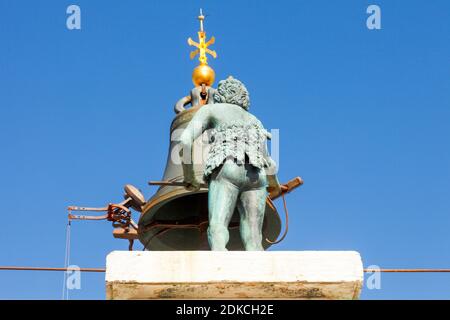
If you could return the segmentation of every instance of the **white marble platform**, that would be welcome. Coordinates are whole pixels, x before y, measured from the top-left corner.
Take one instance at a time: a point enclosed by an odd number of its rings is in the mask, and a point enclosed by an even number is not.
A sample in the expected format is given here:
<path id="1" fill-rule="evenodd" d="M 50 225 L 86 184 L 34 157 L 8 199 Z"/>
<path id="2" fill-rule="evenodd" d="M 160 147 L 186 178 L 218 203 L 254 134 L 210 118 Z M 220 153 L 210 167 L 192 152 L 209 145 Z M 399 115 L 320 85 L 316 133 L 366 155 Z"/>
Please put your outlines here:
<path id="1" fill-rule="evenodd" d="M 114 251 L 107 256 L 106 271 L 106 299 L 355 299 L 359 297 L 363 281 L 363 265 L 359 253 L 352 251 L 271 251 L 261 252 L 231 251 L 227 252 L 207 251 Z"/>

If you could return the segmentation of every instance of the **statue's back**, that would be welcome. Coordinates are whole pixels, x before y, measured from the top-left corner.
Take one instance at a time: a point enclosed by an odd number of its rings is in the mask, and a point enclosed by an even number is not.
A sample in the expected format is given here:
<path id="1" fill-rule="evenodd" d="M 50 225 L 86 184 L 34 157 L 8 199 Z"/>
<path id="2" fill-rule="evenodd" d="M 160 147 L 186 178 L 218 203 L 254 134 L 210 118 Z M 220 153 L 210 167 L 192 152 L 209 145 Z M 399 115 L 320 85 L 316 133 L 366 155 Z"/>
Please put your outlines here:
<path id="1" fill-rule="evenodd" d="M 247 123 L 252 123 L 256 122 L 262 126 L 261 122 L 252 114 L 246 110 L 241 107 L 237 105 L 225 103 L 216 103 L 204 106 L 203 108 L 207 108 L 213 121 L 215 125 L 223 124 L 225 123 L 230 124 L 237 121 Z"/>

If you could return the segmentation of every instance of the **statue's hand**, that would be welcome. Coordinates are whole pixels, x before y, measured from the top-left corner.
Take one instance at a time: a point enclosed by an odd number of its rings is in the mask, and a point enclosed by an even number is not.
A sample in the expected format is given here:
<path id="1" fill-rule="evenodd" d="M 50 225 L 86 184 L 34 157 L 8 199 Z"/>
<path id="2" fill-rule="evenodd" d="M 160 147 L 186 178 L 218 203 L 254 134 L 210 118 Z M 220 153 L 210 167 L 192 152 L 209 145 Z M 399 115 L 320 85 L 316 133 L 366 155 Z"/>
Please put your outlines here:
<path id="1" fill-rule="evenodd" d="M 185 186 L 186 189 L 190 191 L 198 191 L 200 188 L 200 182 L 195 178 L 186 180 L 184 180 Z"/>
<path id="2" fill-rule="evenodd" d="M 270 186 L 266 189 L 269 193 L 269 197 L 271 198 L 275 198 L 282 194 L 282 193 L 287 191 L 287 187 L 283 185 L 278 184 L 268 185 Z"/>

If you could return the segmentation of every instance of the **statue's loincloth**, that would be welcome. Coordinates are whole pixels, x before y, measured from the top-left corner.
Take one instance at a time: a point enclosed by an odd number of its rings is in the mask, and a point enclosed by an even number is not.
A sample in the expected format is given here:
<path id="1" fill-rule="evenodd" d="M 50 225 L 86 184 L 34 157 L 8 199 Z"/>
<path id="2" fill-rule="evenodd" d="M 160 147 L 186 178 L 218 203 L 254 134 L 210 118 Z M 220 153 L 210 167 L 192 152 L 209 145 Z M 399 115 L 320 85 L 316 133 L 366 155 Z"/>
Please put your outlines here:
<path id="1" fill-rule="evenodd" d="M 263 169 L 270 166 L 266 159 L 266 147 L 267 139 L 270 139 L 270 133 L 265 130 L 259 121 L 255 121 L 251 123 L 238 122 L 221 124 L 212 130 L 209 141 L 210 143 L 210 149 L 205 166 L 204 175 L 207 180 L 214 170 L 222 165 L 226 159 L 234 159 L 236 163 L 241 164 L 248 163 L 257 168 Z"/>

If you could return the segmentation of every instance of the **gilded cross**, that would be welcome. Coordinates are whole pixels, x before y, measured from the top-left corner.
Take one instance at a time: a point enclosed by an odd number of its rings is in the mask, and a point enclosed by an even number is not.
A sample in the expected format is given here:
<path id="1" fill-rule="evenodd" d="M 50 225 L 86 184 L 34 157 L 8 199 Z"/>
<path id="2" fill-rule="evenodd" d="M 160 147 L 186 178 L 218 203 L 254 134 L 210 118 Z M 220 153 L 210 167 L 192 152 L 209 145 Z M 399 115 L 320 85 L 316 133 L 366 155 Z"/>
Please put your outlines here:
<path id="1" fill-rule="evenodd" d="M 190 53 L 190 59 L 193 59 L 199 53 L 199 58 L 200 64 L 207 64 L 207 58 L 206 54 L 210 54 L 214 58 L 218 57 L 215 51 L 208 49 L 209 46 L 215 43 L 215 38 L 213 37 L 208 41 L 206 43 L 206 34 L 203 27 L 203 22 L 205 18 L 203 14 L 202 9 L 200 9 L 200 15 L 197 17 L 200 22 L 200 30 L 198 33 L 199 42 L 195 42 L 190 38 L 188 38 L 188 42 L 189 46 L 193 46 L 198 48 Z"/>

